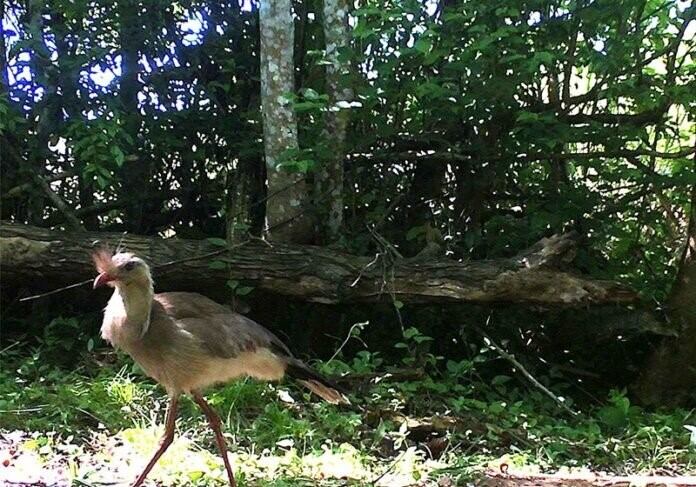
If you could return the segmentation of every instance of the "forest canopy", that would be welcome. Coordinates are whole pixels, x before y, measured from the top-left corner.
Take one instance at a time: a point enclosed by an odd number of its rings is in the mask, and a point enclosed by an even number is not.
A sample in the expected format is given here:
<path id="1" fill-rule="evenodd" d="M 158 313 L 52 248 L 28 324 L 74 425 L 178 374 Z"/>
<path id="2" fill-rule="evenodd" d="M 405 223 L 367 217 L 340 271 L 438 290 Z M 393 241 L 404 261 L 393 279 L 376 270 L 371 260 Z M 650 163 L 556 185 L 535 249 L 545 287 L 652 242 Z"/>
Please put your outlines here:
<path id="1" fill-rule="evenodd" d="M 348 19 L 350 39 L 332 54 L 342 68 L 334 73 L 326 50 L 322 8 L 318 2 L 293 3 L 294 43 L 294 91 L 286 94 L 297 116 L 297 147 L 284 153 L 281 168 L 303 176 L 307 212 L 316 224 L 302 240 L 320 243 L 335 240 L 356 253 L 369 253 L 374 243 L 365 225 L 374 226 L 406 256 L 417 254 L 429 239 L 441 238 L 444 252 L 461 259 L 509 256 L 547 235 L 573 229 L 587 237 L 594 253 L 581 259 L 588 270 L 623 277 L 661 299 L 669 285 L 684 233 L 693 177 L 694 66 L 692 58 L 694 9 L 685 2 L 606 1 L 592 2 L 366 2 L 358 4 Z M 258 233 L 263 225 L 266 193 L 260 90 L 259 25 L 254 2 L 86 2 L 4 3 L 2 130 L 2 219 L 33 224 L 191 237 L 224 236 L 226 225 L 240 225 Z M 342 183 L 339 193 L 316 191 L 322 168 L 328 167 L 341 149 Z M 343 205 L 341 235 L 328 231 L 326 208 L 338 197 Z M 345 115 L 343 143 L 337 146 L 330 119 L 334 113 Z M 330 83 L 338 83 L 350 96 L 337 100 Z M 36 182 L 37 177 L 47 182 L 63 207 Z"/>

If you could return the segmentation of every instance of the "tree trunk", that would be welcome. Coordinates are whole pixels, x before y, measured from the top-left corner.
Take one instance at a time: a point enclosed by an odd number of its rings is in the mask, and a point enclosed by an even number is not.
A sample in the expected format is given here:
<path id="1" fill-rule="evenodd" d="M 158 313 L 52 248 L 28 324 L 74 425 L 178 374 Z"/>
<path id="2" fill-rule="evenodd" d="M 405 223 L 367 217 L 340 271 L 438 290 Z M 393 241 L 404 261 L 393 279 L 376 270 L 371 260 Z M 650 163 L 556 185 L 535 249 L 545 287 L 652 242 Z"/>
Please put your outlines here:
<path id="1" fill-rule="evenodd" d="M 249 234 L 257 236 L 261 234 L 263 225 L 263 215 L 259 218 L 259 208 L 265 195 L 261 193 L 264 188 L 264 181 L 259 181 L 259 177 L 263 177 L 262 171 L 263 167 L 258 159 L 240 156 L 236 166 L 227 176 L 227 196 L 226 217 L 227 241 L 231 243 L 239 242 L 247 238 Z"/>
<path id="2" fill-rule="evenodd" d="M 635 304 L 638 300 L 637 293 L 615 282 L 593 279 L 558 269 L 574 255 L 574 242 L 566 235 L 545 239 L 515 258 L 462 263 L 448 260 L 401 259 L 391 265 L 378 259 L 349 255 L 320 247 L 292 244 L 267 244 L 251 241 L 230 251 L 203 240 L 196 241 L 94 232 L 58 232 L 46 229 L 3 222 L 0 226 L 0 249 L 3 286 L 30 291 L 44 291 L 94 277 L 95 273 L 89 257 L 93 242 L 98 240 L 116 245 L 120 241 L 128 249 L 151 263 L 158 291 L 178 289 L 205 292 L 222 288 L 230 277 L 261 290 L 313 302 L 334 304 L 398 300 L 405 303 L 427 303 L 456 302 L 481 303 L 509 302 L 554 306 L 583 306 L 591 304 Z M 230 271 L 224 266 L 210 266 L 211 261 L 228 260 Z M 171 261 L 180 261 L 175 264 L 162 265 Z"/>
<path id="3" fill-rule="evenodd" d="M 654 353 L 635 387 L 635 392 L 643 403 L 656 406 L 681 405 L 696 403 L 696 306 L 696 188 L 692 188 L 691 194 L 690 213 L 686 242 L 677 276 L 667 302 L 667 311 L 671 324 L 679 331 L 679 336 L 662 343 Z"/>
<path id="4" fill-rule="evenodd" d="M 69 42 L 70 30 L 65 21 L 64 14 L 57 12 L 51 15 L 51 29 L 55 35 L 56 48 L 59 54 L 56 60 L 59 74 L 57 84 L 61 89 L 62 107 L 67 115 L 68 121 L 81 119 L 84 106 L 83 100 L 78 96 L 79 84 L 79 71 L 70 68 L 80 61 L 77 56 L 78 46 Z M 74 161 L 70 168 L 77 176 L 78 196 L 80 205 L 80 209 L 89 208 L 94 205 L 94 190 L 92 178 L 84 176 L 85 161 L 80 160 L 78 153 L 74 150 L 73 155 Z M 96 230 L 100 227 L 97 214 L 91 214 L 82 218 L 82 222 L 87 230 Z M 77 22 L 81 23 L 82 19 Z"/>
<path id="5" fill-rule="evenodd" d="M 23 159 L 24 154 L 18 151 L 19 171 L 28 175 L 27 179 L 33 179 L 35 174 L 44 175 L 47 158 L 50 153 L 48 145 L 50 137 L 55 127 L 56 111 L 55 107 L 48 103 L 48 99 L 55 96 L 55 89 L 50 81 L 50 56 L 41 36 L 44 30 L 46 7 L 45 2 L 33 0 L 27 3 L 27 15 L 29 19 L 30 46 L 33 52 L 30 61 L 30 67 L 35 81 L 46 88 L 44 98 L 43 108 L 37 110 L 39 116 L 34 118 L 36 124 L 32 127 L 34 140 L 29 146 L 27 157 Z M 31 223 L 42 224 L 46 213 L 46 196 L 41 190 L 29 193 L 28 214 Z"/>
<path id="6" fill-rule="evenodd" d="M 10 87 L 7 68 L 7 55 L 6 44 L 4 35 L 0 35 L 0 95 L 9 99 L 9 87 Z M 5 19 L 5 2 L 0 2 L 0 19 Z"/>
<path id="7" fill-rule="evenodd" d="M 303 174 L 288 171 L 287 166 L 298 154 L 297 124 L 292 102 L 288 97 L 294 93 L 294 64 L 293 60 L 294 28 L 291 4 L 291 0 L 261 0 L 259 7 L 260 35 L 261 40 L 260 55 L 261 91 L 264 143 L 267 172 L 268 198 L 266 206 L 266 217 L 269 234 L 272 240 L 297 243 L 311 241 L 313 231 L 311 220 L 307 211 L 307 187 Z"/>
<path id="8" fill-rule="evenodd" d="M 340 56 L 349 44 L 348 3 L 344 0 L 324 0 L 323 14 L 324 18 L 325 55 L 328 62 L 326 66 L 326 90 L 329 97 L 329 110 L 326 115 L 323 138 L 327 148 L 326 152 L 328 157 L 321 164 L 315 175 L 314 197 L 318 208 L 327 208 L 326 213 L 322 217 L 320 233 L 328 242 L 338 240 L 343 220 L 343 162 L 345 154 L 345 142 L 349 113 L 346 104 L 352 100 L 354 94 L 345 81 L 351 69 L 349 63 L 340 59 Z"/>
<path id="9" fill-rule="evenodd" d="M 124 222 L 127 230 L 138 233 L 144 230 L 146 216 L 145 212 L 144 203 L 148 194 L 151 171 L 148 162 L 143 159 L 137 140 L 141 124 L 141 118 L 138 108 L 138 93 L 140 89 L 140 83 L 138 78 L 140 69 L 139 60 L 139 50 L 143 44 L 142 22 L 139 21 L 139 8 L 138 3 L 131 0 L 119 0 L 118 6 L 119 24 L 119 38 L 121 46 L 122 65 L 122 75 L 120 79 L 120 85 L 119 98 L 123 121 L 123 129 L 130 138 L 128 145 L 122 148 L 127 157 L 121 169 L 121 199 L 126 198 L 134 194 L 141 195 L 142 199 L 132 201 L 124 210 Z"/>

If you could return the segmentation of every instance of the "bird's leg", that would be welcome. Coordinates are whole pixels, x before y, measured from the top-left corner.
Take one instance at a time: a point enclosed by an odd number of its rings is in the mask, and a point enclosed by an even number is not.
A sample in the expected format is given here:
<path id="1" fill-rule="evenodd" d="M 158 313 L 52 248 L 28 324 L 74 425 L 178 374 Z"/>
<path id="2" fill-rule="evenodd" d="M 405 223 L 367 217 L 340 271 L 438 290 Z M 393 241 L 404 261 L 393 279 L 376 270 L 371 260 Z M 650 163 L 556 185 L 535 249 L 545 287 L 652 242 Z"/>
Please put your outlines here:
<path id="1" fill-rule="evenodd" d="M 158 460 L 171 444 L 173 442 L 177 412 L 178 399 L 178 395 L 171 397 L 166 417 L 165 428 L 165 432 L 160 442 L 160 446 L 143 471 L 135 482 L 132 487 L 140 487 L 148 474 Z"/>
<path id="2" fill-rule="evenodd" d="M 228 459 L 226 443 L 221 430 L 221 421 L 218 415 L 210 405 L 205 400 L 200 393 L 194 392 L 192 395 L 194 400 L 199 406 L 207 417 L 210 425 L 214 432 L 217 445 L 222 457 L 231 487 L 236 487 L 236 483 L 231 466 Z"/>

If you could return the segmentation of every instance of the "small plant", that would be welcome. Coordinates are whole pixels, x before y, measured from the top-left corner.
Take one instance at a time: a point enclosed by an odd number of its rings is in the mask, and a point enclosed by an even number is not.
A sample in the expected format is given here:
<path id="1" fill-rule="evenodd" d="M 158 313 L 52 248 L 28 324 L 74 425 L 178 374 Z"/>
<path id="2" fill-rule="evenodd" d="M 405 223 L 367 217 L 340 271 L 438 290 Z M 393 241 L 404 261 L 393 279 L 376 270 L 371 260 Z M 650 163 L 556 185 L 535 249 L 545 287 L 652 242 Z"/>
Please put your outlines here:
<path id="1" fill-rule="evenodd" d="M 404 330 L 403 335 L 404 342 L 395 343 L 394 348 L 405 350 L 405 355 L 402 359 L 402 362 L 409 367 L 417 367 L 434 366 L 440 357 L 436 357 L 429 352 L 429 344 L 433 341 L 432 337 L 424 335 L 416 327 L 410 327 Z"/>
<path id="2" fill-rule="evenodd" d="M 609 430 L 614 431 L 625 427 L 632 423 L 637 423 L 642 412 L 641 408 L 636 406 L 632 406 L 625 390 L 620 391 L 612 390 L 609 396 L 608 404 L 600 408 L 598 412 L 598 416 L 600 420 Z"/>

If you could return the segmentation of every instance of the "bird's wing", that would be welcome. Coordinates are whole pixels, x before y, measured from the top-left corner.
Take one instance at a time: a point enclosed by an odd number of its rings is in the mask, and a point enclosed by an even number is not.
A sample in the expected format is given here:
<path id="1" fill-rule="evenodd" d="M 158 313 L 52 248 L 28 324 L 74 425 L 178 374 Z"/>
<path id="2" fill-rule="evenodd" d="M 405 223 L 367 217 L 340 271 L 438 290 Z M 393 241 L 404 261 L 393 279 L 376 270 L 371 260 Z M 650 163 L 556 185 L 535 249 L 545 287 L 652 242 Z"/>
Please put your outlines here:
<path id="1" fill-rule="evenodd" d="M 163 306 L 164 310 L 175 322 L 177 326 L 194 336 L 205 349 L 215 356 L 223 358 L 232 358 L 245 351 L 253 351 L 264 348 L 279 356 L 292 357 L 291 353 L 285 344 L 271 332 L 259 324 L 248 318 L 232 311 L 227 307 L 219 304 L 199 294 L 193 293 L 164 293 L 155 295 L 155 299 Z"/>
<path id="2" fill-rule="evenodd" d="M 165 293 L 159 293 L 154 296 L 154 300 L 160 303 L 167 315 L 174 319 L 194 318 L 216 314 L 223 314 L 232 312 L 230 308 L 218 303 L 207 297 L 197 293 L 183 292 L 169 292 Z"/>

